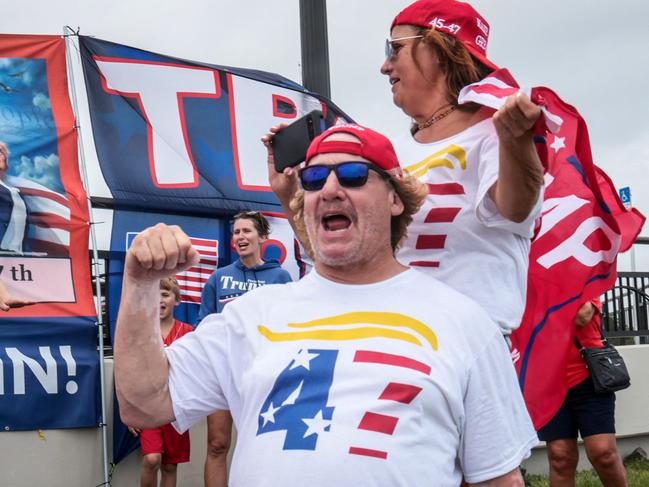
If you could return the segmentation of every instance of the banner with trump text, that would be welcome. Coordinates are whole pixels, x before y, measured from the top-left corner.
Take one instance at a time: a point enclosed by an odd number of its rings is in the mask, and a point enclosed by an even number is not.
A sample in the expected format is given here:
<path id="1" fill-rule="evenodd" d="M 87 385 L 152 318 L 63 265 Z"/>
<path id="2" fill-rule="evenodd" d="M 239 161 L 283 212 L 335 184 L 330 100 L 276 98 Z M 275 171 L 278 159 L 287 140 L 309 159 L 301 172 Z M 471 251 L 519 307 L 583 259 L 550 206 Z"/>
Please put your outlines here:
<path id="1" fill-rule="evenodd" d="M 512 342 L 521 354 L 520 361 L 516 364 L 522 389 L 529 412 L 537 429 L 546 424 L 558 411 L 567 393 L 566 364 L 570 348 L 574 347 L 575 319 L 578 308 L 585 302 L 600 296 L 615 285 L 617 274 L 616 255 L 629 249 L 642 229 L 645 217 L 635 209 L 626 209 L 619 198 L 617 190 L 608 176 L 593 163 L 586 123 L 576 110 L 547 88 L 534 88 L 531 96 L 562 119 L 561 128 L 536 142 L 542 145 L 546 155 L 545 193 L 543 202 L 541 226 L 531 247 L 526 307 L 520 328 L 512 334 Z"/>
<path id="2" fill-rule="evenodd" d="M 604 172 L 593 163 L 586 124 L 575 108 L 567 104 L 548 88 L 540 87 L 525 91 L 542 109 L 542 119 L 534 128 L 536 148 L 546 169 L 541 224 L 531 245 L 526 306 L 521 325 L 511 336 L 520 385 L 530 414 L 537 430 L 543 426 L 557 413 L 567 393 L 566 366 L 568 353 L 574 345 L 574 321 L 577 310 L 581 304 L 601 295 L 615 284 L 617 254 L 628 250 L 641 230 L 645 219 L 637 210 L 624 208 L 612 182 Z M 507 98 L 520 90 L 508 70 L 500 69 L 479 82 L 464 88 L 460 94 L 461 101 L 479 103 L 498 110 Z"/>
<path id="3" fill-rule="evenodd" d="M 13 298 L 29 301 L 31 305 L 13 309 L 0 315 L 0 424 L 3 430 L 95 426 L 99 423 L 99 402 L 96 312 L 91 288 L 88 255 L 89 222 L 87 200 L 78 169 L 76 126 L 68 94 L 64 39 L 60 36 L 0 35 L 0 279 Z"/>
<path id="4" fill-rule="evenodd" d="M 259 140 L 274 124 L 290 122 L 314 109 L 322 110 L 329 124 L 348 118 L 330 102 L 308 92 L 301 86 L 276 74 L 246 69 L 218 66 L 174 58 L 81 35 L 79 39 L 95 143 L 102 172 L 117 208 L 145 208 L 164 212 L 193 211 L 211 217 L 247 210 L 282 211 L 269 186 L 266 161 L 266 149 Z"/>

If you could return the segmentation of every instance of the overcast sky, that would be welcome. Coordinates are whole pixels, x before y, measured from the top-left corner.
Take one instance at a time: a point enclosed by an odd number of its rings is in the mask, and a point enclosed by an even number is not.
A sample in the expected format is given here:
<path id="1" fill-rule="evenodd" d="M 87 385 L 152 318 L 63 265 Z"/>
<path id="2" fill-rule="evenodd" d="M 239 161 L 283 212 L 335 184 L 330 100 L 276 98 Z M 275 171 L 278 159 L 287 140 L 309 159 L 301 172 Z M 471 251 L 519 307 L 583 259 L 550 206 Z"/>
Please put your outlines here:
<path id="1" fill-rule="evenodd" d="M 611 176 L 617 187 L 630 186 L 634 205 L 649 216 L 649 192 L 646 188 L 649 177 L 649 103 L 644 93 L 649 75 L 649 31 L 646 24 L 649 17 L 649 3 L 644 0 L 603 1 L 599 0 L 547 0 L 543 2 L 500 0 L 472 0 L 472 4 L 490 22 L 489 57 L 493 62 L 510 70 L 523 86 L 545 85 L 554 89 L 569 103 L 577 107 L 588 122 L 595 161 Z M 0 20 L 0 31 L 5 33 L 60 34 L 65 24 L 82 28 L 80 33 L 165 54 L 210 63 L 260 69 L 275 72 L 300 82 L 299 0 L 266 1 L 166 0 L 114 0 L 110 2 L 91 0 L 24 0 L 20 2 L 5 2 Z M 392 17 L 410 2 L 400 0 L 327 0 L 332 100 L 357 121 L 393 136 L 407 129 L 408 119 L 392 104 L 388 80 L 378 72 L 383 59 L 384 43 Z M 637 253 L 649 255 L 649 246 L 643 246 Z M 641 234 L 649 235 L 648 224 Z M 95 151 L 87 150 L 92 161 Z M 623 267 L 627 266 L 624 256 L 620 261 Z M 89 126 L 83 135 L 88 139 Z"/>

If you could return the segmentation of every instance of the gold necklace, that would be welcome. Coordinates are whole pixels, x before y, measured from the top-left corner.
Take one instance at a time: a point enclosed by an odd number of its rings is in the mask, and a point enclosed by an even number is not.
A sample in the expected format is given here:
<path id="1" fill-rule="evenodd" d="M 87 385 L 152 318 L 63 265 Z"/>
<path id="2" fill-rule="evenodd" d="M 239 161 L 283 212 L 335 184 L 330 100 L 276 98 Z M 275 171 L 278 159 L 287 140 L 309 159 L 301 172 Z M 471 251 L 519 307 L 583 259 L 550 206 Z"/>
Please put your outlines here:
<path id="1" fill-rule="evenodd" d="M 441 113 L 437 114 L 438 110 L 434 113 L 432 117 L 422 124 L 415 122 L 417 126 L 418 131 L 429 127 L 446 117 L 455 110 L 457 109 L 457 105 L 451 105 L 447 110 Z"/>

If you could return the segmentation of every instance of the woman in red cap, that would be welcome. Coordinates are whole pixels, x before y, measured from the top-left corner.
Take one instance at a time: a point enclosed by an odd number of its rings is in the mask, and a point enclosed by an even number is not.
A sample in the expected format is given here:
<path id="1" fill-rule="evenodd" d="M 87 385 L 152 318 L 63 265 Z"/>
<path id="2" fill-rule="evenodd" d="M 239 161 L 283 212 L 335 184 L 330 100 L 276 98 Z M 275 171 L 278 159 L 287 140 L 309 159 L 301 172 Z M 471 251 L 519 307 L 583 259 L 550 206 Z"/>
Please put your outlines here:
<path id="1" fill-rule="evenodd" d="M 522 93 L 509 98 L 499 111 L 472 103 L 458 105 L 458 94 L 463 87 L 480 80 L 498 67 L 485 56 L 490 25 L 469 4 L 452 0 L 419 0 L 400 12 L 392 23 L 391 38 L 386 41 L 386 59 L 380 71 L 389 78 L 395 104 L 413 119 L 410 132 L 394 143 L 401 166 L 428 186 L 428 198 L 409 227 L 407 240 L 402 242 L 397 257 L 402 264 L 419 268 L 479 302 L 499 325 L 504 336 L 508 336 L 520 323 L 525 301 L 529 248 L 536 218 L 540 212 L 542 200 L 543 168 L 535 148 L 531 130 L 542 110 Z M 297 188 L 297 172 L 294 168 L 285 169 L 284 177 L 273 171 L 270 141 L 281 126 L 276 126 L 261 139 L 269 151 L 269 179 L 288 216 L 292 213 L 289 203 Z"/>
<path id="2" fill-rule="evenodd" d="M 425 269 L 442 281 L 473 298 L 485 307 L 507 337 L 519 324 L 525 301 L 529 246 L 542 200 L 543 168 L 535 148 L 531 129 L 542 111 L 522 92 L 509 98 L 499 111 L 472 103 L 458 105 L 458 94 L 463 87 L 478 81 L 498 68 L 485 56 L 490 25 L 467 3 L 450 0 L 419 0 L 396 15 L 391 27 L 391 36 L 386 42 L 386 59 L 380 71 L 389 78 L 394 103 L 413 119 L 410 133 L 394 143 L 402 167 L 429 187 L 429 197 L 408 230 L 408 237 L 397 257 L 403 264 Z"/>

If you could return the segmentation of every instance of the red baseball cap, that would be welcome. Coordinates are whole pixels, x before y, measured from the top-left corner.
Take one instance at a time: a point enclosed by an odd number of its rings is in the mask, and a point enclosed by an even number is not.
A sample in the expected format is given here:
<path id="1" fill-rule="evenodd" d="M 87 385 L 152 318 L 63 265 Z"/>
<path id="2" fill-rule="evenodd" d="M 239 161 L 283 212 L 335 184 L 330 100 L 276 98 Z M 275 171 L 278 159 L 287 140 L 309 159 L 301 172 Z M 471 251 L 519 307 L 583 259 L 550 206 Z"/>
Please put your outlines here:
<path id="1" fill-rule="evenodd" d="M 470 53 L 485 65 L 494 70 L 499 68 L 487 58 L 487 46 L 490 28 L 488 23 L 472 6 L 467 3 L 454 0 L 418 0 L 401 11 L 393 20 L 390 30 L 397 25 L 411 25 L 434 29 L 452 36 L 461 41 Z"/>
<path id="2" fill-rule="evenodd" d="M 356 124 L 341 124 L 328 129 L 321 134 L 312 141 L 307 152 L 305 163 L 306 166 L 312 158 L 319 154 L 328 153 L 343 153 L 361 156 L 384 170 L 390 170 L 400 167 L 396 153 L 392 144 L 388 138 L 373 130 Z M 326 138 L 335 133 L 348 133 L 358 138 L 360 142 L 335 140 L 331 141 L 325 141 Z"/>

